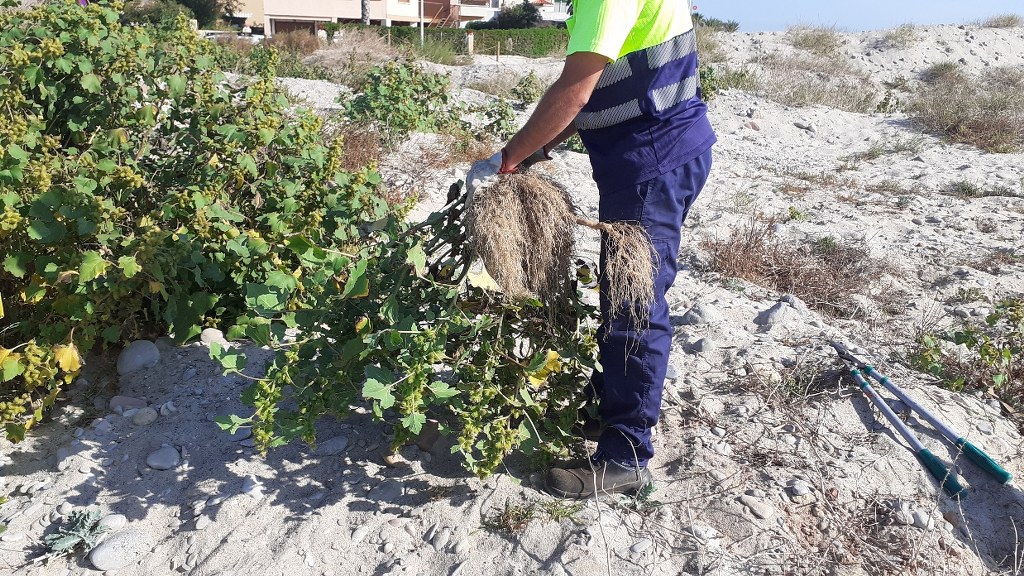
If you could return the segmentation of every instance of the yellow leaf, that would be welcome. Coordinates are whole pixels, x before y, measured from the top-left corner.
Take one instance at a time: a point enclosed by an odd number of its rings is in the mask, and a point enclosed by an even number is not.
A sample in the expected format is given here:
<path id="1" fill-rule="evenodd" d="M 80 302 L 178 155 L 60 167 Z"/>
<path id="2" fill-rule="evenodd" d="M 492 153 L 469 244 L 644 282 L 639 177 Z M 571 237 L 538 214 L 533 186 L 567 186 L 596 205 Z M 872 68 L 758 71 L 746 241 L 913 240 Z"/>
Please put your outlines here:
<path id="1" fill-rule="evenodd" d="M 546 381 L 546 377 L 541 377 L 530 375 L 528 377 L 529 382 L 534 388 L 538 388 L 542 386 Z"/>
<path id="2" fill-rule="evenodd" d="M 57 283 L 68 283 L 72 281 L 74 277 L 80 274 L 76 271 L 72 271 L 63 271 L 59 273 L 57 279 Z"/>
<path id="3" fill-rule="evenodd" d="M 1 346 L 0 347 L 0 364 L 2 364 L 5 359 L 10 355 L 12 351 Z"/>
<path id="4" fill-rule="evenodd" d="M 73 343 L 66 345 L 58 345 L 53 347 L 53 352 L 58 365 L 62 370 L 69 373 L 73 373 L 79 371 L 83 362 L 80 353 L 75 345 Z"/>
<path id="5" fill-rule="evenodd" d="M 490 291 L 495 291 L 500 292 L 501 288 L 485 270 L 483 270 L 479 273 L 468 272 L 467 276 L 467 280 L 470 286 Z"/>
<path id="6" fill-rule="evenodd" d="M 163 287 L 161 283 L 156 281 L 149 281 L 148 286 L 150 293 L 154 293 L 153 294 L 161 292 Z"/>
<path id="7" fill-rule="evenodd" d="M 0 319 L 1 319 L 5 316 L 4 311 L 2 295 L 0 295 Z"/>

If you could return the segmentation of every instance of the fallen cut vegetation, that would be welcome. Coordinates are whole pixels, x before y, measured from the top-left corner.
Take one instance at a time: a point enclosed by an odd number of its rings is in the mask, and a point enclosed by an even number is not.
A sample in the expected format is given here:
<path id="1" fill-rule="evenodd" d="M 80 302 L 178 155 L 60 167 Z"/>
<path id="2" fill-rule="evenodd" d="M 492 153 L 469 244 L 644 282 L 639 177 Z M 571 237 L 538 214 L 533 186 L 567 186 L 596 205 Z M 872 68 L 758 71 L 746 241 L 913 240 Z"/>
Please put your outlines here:
<path id="1" fill-rule="evenodd" d="M 751 60 L 756 80 L 756 93 L 785 105 L 798 106 L 822 105 L 848 111 L 866 113 L 874 111 L 879 99 L 879 93 L 868 74 L 857 70 L 843 60 L 812 54 L 788 54 L 770 53 Z"/>
<path id="2" fill-rule="evenodd" d="M 975 146 L 986 151 L 1001 153 L 1014 152 L 1024 147 L 1024 70 L 1012 67 L 993 68 L 976 75 L 966 73 L 955 64 L 943 63 L 930 68 L 923 73 L 924 87 L 909 104 L 908 108 L 912 118 L 927 129 L 943 134 L 950 141 Z"/>
<path id="3" fill-rule="evenodd" d="M 849 316 L 858 310 L 851 297 L 871 287 L 874 278 L 885 269 L 884 264 L 870 256 L 866 248 L 860 244 L 844 242 L 828 236 L 800 245 L 787 242 L 775 236 L 774 228 L 782 219 L 757 214 L 725 240 L 705 239 L 701 246 L 709 253 L 708 269 L 726 276 L 741 278 L 779 292 L 795 294 L 810 307 L 831 316 Z M 883 297 L 887 288 L 883 288 L 875 297 Z"/>

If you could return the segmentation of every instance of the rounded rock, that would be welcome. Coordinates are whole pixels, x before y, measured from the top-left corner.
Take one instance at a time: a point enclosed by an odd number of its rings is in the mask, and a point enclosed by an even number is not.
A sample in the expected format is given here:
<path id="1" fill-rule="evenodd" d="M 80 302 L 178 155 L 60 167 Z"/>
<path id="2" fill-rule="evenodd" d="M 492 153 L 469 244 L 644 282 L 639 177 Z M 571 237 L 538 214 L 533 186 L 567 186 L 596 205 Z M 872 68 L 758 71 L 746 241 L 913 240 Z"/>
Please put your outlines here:
<path id="1" fill-rule="evenodd" d="M 160 362 L 160 352 L 156 345 L 152 342 L 147 340 L 138 340 L 133 342 L 122 351 L 117 360 L 117 370 L 119 375 L 125 375 L 146 368 L 151 368 Z"/>
<path id="2" fill-rule="evenodd" d="M 649 548 L 653 544 L 652 540 L 647 538 L 643 538 L 635 543 L 630 547 L 630 552 L 637 555 L 641 554 Z"/>
<path id="3" fill-rule="evenodd" d="M 176 449 L 169 445 L 165 445 L 153 452 L 147 457 L 146 462 L 147 466 L 156 470 L 167 470 L 176 467 L 180 462 L 180 455 Z"/>
<path id="4" fill-rule="evenodd" d="M 104 571 L 120 569 L 140 559 L 151 549 L 152 545 L 149 535 L 141 530 L 133 529 L 116 533 L 102 542 L 90 552 L 89 559 L 93 566 L 98 570 Z"/>
<path id="5" fill-rule="evenodd" d="M 123 528 L 127 525 L 128 521 L 127 517 L 121 514 L 110 514 L 105 516 L 98 522 L 98 526 L 104 528 L 109 532 L 114 532 Z"/>
<path id="6" fill-rule="evenodd" d="M 138 426 L 145 426 L 151 424 L 157 420 L 158 416 L 158 412 L 153 407 L 146 407 L 138 410 L 132 417 L 132 422 Z"/>

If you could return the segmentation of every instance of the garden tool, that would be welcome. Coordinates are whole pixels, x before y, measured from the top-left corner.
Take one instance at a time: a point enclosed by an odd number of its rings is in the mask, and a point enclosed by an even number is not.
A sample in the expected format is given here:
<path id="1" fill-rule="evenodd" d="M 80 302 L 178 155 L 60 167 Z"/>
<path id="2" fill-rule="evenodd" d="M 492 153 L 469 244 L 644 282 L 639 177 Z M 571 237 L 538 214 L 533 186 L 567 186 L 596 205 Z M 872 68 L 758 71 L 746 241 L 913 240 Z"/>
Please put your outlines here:
<path id="1" fill-rule="evenodd" d="M 930 424 L 963 453 L 965 457 L 1002 484 L 1008 484 L 1013 476 L 1000 466 L 982 450 L 971 443 L 963 436 L 954 431 L 951 427 L 918 403 L 889 379 L 851 353 L 846 346 L 838 342 L 830 342 L 840 357 L 852 366 L 850 372 L 857 384 L 879 409 L 890 423 L 910 445 L 920 462 L 943 487 L 948 493 L 955 496 L 963 490 L 956 478 L 941 462 L 936 456 L 927 450 L 864 378 L 865 374 L 882 385 Z"/>

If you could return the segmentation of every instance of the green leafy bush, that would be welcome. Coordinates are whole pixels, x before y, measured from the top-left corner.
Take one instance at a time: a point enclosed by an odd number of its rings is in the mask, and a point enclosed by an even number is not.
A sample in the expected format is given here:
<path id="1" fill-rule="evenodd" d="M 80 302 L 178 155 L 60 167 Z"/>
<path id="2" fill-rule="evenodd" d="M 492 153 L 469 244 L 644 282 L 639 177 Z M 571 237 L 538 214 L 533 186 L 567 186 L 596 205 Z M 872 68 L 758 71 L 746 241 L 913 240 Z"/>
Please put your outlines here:
<path id="1" fill-rule="evenodd" d="M 568 34 L 565 29 L 553 28 L 530 28 L 506 30 L 473 30 L 475 52 L 481 54 L 496 54 L 535 57 L 541 57 L 564 54 L 568 41 Z M 467 54 L 466 29 L 430 28 L 425 30 L 425 37 L 449 45 L 458 54 Z M 347 24 L 344 28 L 369 29 L 389 38 L 395 43 L 418 46 L 420 41 L 419 30 L 414 27 L 365 27 Z"/>
<path id="2" fill-rule="evenodd" d="M 438 419 L 442 431 L 458 436 L 454 451 L 462 456 L 467 468 L 482 477 L 492 473 L 508 452 L 518 448 L 543 459 L 566 454 L 573 440 L 569 432 L 575 421 L 590 370 L 595 366 L 594 308 L 582 303 L 576 295 L 555 312 L 534 300 L 512 302 L 489 290 L 487 275 L 470 273 L 461 218 L 465 198 L 457 184 L 449 193 L 450 208 L 413 227 L 393 214 L 362 230 L 346 257 L 350 259 L 344 273 L 328 275 L 327 290 L 319 289 L 322 277 L 304 276 L 290 289 L 316 295 L 303 301 L 294 311 L 267 314 L 269 343 L 277 350 L 264 378 L 257 378 L 242 399 L 254 408 L 251 417 L 230 416 L 219 421 L 227 431 L 250 425 L 258 445 L 266 449 L 298 438 L 314 442 L 315 422 L 323 415 L 344 416 L 356 402 L 370 401 L 374 415 L 394 425 L 393 449 L 416 437 L 428 419 Z M 291 243 L 306 263 L 316 267 L 335 256 L 304 241 Z M 223 350 L 215 346 L 210 351 L 229 371 L 245 369 L 245 358 L 235 349 Z M 298 327 L 299 341 L 285 339 L 283 331 L 289 326 Z"/>
<path id="3" fill-rule="evenodd" d="M 521 79 L 510 91 L 510 95 L 517 100 L 524 104 L 530 104 L 538 101 L 543 93 L 543 89 L 535 72 L 531 70 L 528 74 Z"/>
<path id="4" fill-rule="evenodd" d="M 953 390 L 980 390 L 1000 400 L 1019 415 L 1024 407 L 1024 298 L 1011 298 L 999 302 L 981 325 L 968 325 L 942 333 L 927 333 L 920 336 L 910 356 L 914 367 L 941 379 L 943 385 Z M 1018 423 L 1024 430 L 1024 420 L 1018 419 Z"/>
<path id="5" fill-rule="evenodd" d="M 0 333 L 0 422 L 15 441 L 41 418 L 92 348 L 170 332 L 180 341 L 190 340 L 206 326 L 221 326 L 233 338 L 245 335 L 263 340 L 268 323 L 249 310 L 280 311 L 296 306 L 298 277 L 329 278 L 344 271 L 347 262 L 339 258 L 310 270 L 293 247 L 300 236 L 327 250 L 341 251 L 357 233 L 358 223 L 383 217 L 389 209 L 374 191 L 380 178 L 371 172 L 347 173 L 340 169 L 340 143 L 323 144 L 320 121 L 308 111 L 294 111 L 273 81 L 276 52 L 268 49 L 263 69 L 248 83 L 230 84 L 218 69 L 211 44 L 200 40 L 181 18 L 175 28 L 162 31 L 119 24 L 119 3 L 92 2 L 85 7 L 67 0 L 0 12 L 0 102 L 7 113 L 0 115 L 0 312 L 7 326 Z"/>
<path id="6" fill-rule="evenodd" d="M 192 11 L 174 0 L 136 0 L 126 3 L 122 15 L 123 21 L 127 23 L 146 24 L 165 26 L 174 24 L 180 14 L 188 18 L 194 17 Z"/>
<path id="7" fill-rule="evenodd" d="M 719 88 L 718 80 L 713 67 L 709 65 L 702 65 L 699 70 L 700 90 L 701 97 L 705 102 L 709 102 L 714 99 Z"/>

